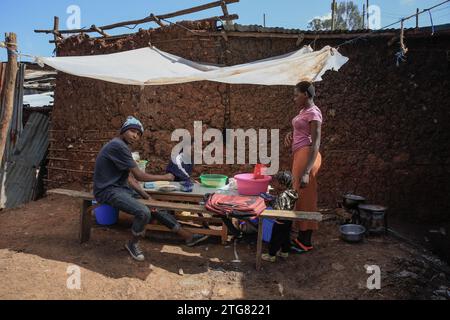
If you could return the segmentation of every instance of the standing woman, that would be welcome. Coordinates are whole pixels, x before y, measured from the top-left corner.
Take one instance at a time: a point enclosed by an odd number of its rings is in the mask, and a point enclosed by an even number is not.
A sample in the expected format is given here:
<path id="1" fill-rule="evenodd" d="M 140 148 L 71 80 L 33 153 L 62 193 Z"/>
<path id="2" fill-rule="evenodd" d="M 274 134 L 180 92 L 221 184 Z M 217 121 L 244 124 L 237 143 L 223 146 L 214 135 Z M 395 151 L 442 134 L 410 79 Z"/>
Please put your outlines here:
<path id="1" fill-rule="evenodd" d="M 321 165 L 322 158 L 320 153 L 322 114 L 320 110 L 314 103 L 315 91 L 313 84 L 307 81 L 302 81 L 295 86 L 294 99 L 295 104 L 300 110 L 298 115 L 292 121 L 293 131 L 288 133 L 285 138 L 285 145 L 292 148 L 293 163 L 292 166 L 293 186 L 299 195 L 299 199 L 296 204 L 295 211 L 302 211 L 317 212 L 317 175 Z M 303 222 L 297 222 L 293 228 L 298 230 L 298 237 L 293 240 L 293 245 L 292 249 L 301 253 L 309 251 L 313 249 L 312 242 L 312 235 L 313 231 L 318 230 L 318 222 L 312 221 L 307 221 Z"/>

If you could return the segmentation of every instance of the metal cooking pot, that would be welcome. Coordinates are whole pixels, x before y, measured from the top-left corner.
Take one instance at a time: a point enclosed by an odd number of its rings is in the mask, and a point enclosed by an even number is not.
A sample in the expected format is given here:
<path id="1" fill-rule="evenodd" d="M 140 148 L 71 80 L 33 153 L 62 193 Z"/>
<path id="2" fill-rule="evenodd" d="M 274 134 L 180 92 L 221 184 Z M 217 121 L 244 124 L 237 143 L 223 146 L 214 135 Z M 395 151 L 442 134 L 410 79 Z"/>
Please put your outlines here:
<path id="1" fill-rule="evenodd" d="M 364 197 L 356 195 L 351 194 L 347 194 L 343 196 L 343 202 L 344 208 L 349 209 L 357 209 L 359 204 L 361 204 L 365 202 L 366 200 Z"/>
<path id="2" fill-rule="evenodd" d="M 363 226 L 354 224 L 348 224 L 340 226 L 340 231 L 342 239 L 349 242 L 358 242 L 362 241 L 366 230 Z"/>
<path id="3" fill-rule="evenodd" d="M 357 207 L 360 213 L 361 222 L 367 229 L 371 233 L 376 234 L 380 234 L 386 231 L 387 225 L 386 212 L 387 208 L 383 206 L 377 205 L 361 204 Z"/>

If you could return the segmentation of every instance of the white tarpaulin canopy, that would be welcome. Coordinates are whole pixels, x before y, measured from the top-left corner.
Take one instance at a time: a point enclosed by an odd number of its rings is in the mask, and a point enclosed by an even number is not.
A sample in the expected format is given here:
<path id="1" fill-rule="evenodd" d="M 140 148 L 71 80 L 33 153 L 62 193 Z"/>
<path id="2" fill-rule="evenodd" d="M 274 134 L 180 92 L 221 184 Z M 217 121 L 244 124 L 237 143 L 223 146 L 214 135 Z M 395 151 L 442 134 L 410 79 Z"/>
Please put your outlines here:
<path id="1" fill-rule="evenodd" d="M 320 81 L 323 74 L 329 70 L 338 71 L 349 59 L 343 56 L 335 49 L 327 46 L 318 51 L 313 51 L 311 47 L 305 46 L 300 50 L 280 56 L 239 65 L 228 67 L 218 67 L 206 64 L 197 63 L 159 50 L 154 47 L 148 47 L 140 49 L 105 55 L 62 57 L 37 57 L 36 61 L 41 65 L 45 64 L 65 73 L 122 84 L 135 85 L 155 85 L 172 84 L 206 80 L 234 84 L 281 85 L 294 85 L 302 80 L 315 81 Z"/>

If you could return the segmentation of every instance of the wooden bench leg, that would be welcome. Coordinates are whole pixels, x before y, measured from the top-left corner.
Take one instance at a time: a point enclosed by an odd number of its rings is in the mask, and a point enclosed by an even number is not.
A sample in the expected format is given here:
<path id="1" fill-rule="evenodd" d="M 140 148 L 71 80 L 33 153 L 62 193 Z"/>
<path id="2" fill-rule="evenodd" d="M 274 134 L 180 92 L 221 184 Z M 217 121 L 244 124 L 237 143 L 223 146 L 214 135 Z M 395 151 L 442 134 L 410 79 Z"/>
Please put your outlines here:
<path id="1" fill-rule="evenodd" d="M 256 263 L 256 270 L 259 271 L 261 267 L 261 261 L 262 249 L 263 229 L 263 219 L 265 218 L 260 217 L 259 220 L 258 227 L 257 244 Z"/>
<path id="2" fill-rule="evenodd" d="M 228 240 L 228 229 L 225 223 L 223 222 L 222 222 L 221 239 L 221 241 L 222 245 L 226 245 Z"/>
<path id="3" fill-rule="evenodd" d="M 90 237 L 91 229 L 91 214 L 92 210 L 97 206 L 92 206 L 92 201 L 86 200 L 82 200 L 81 210 L 80 215 L 80 228 L 79 237 L 80 243 L 83 243 L 89 241 Z"/>

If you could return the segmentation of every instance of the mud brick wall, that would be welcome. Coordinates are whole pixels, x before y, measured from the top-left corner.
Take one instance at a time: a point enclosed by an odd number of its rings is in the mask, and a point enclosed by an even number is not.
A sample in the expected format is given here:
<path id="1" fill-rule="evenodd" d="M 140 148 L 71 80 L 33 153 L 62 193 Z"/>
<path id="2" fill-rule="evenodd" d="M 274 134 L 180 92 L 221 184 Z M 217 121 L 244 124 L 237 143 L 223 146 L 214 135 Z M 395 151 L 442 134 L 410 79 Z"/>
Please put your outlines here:
<path id="1" fill-rule="evenodd" d="M 352 192 L 366 197 L 373 203 L 388 205 L 391 214 L 419 221 L 427 221 L 448 219 L 450 186 L 450 162 L 448 142 L 450 138 L 450 116 L 449 37 L 444 35 L 431 37 L 425 34 L 407 39 L 408 61 L 397 68 L 394 56 L 399 44 L 389 44 L 390 37 L 377 37 L 342 47 L 339 51 L 351 59 L 339 72 L 328 72 L 321 83 L 317 84 L 317 104 L 322 109 L 324 117 L 322 149 L 323 165 L 319 180 L 321 206 L 333 208 L 345 192 Z M 51 145 L 49 159 L 49 187 L 70 186 L 87 189 L 92 188 L 92 173 L 96 155 L 101 146 L 116 134 L 127 115 L 136 115 L 147 129 L 137 149 L 143 158 L 150 160 L 148 171 L 156 173 L 164 170 L 173 143 L 169 140 L 174 129 L 183 128 L 193 131 L 193 121 L 202 121 L 205 128 L 280 129 L 280 141 L 290 128 L 290 120 L 298 113 L 293 104 L 293 88 L 288 86 L 229 85 L 211 82 L 199 82 L 177 85 L 139 87 L 113 84 L 59 73 L 57 81 L 54 110 L 52 117 Z M 233 65 L 278 55 L 298 49 L 295 39 L 229 37 L 227 42 L 223 37 L 195 36 L 179 27 L 171 26 L 162 29 L 144 30 L 124 38 L 107 40 L 86 38 L 81 36 L 70 38 L 58 47 L 58 56 L 67 56 L 111 53 L 144 47 L 150 42 L 160 49 L 195 61 L 225 65 Z M 195 174 L 203 172 L 232 174 L 252 170 L 248 165 L 205 165 L 196 167 Z M 280 159 L 282 168 L 289 168 L 291 163 L 289 150 L 281 146 Z M 315 43 L 315 48 L 342 43 L 343 39 L 328 39 L 322 36 Z M 214 25 L 207 23 L 185 23 L 191 29 L 214 30 Z"/>

